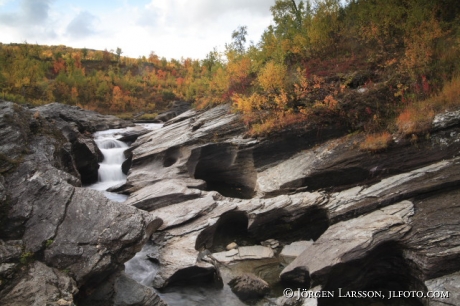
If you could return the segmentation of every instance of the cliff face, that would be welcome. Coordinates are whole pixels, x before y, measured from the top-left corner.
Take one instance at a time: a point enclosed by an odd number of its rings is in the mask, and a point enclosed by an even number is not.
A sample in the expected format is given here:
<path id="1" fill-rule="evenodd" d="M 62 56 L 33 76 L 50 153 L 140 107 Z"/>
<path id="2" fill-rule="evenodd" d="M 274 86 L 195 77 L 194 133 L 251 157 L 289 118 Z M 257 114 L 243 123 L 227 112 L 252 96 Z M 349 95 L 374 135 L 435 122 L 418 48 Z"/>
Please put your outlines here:
<path id="1" fill-rule="evenodd" d="M 118 190 L 131 195 L 125 204 L 142 209 L 163 220 L 163 224 L 152 238 L 157 248 L 155 258 L 161 266 L 153 281 L 153 287 L 163 288 L 179 281 L 194 279 L 197 272 L 208 275 L 211 282 L 215 265 L 197 259 L 200 250 L 207 249 L 221 262 L 230 264 L 247 259 L 277 258 L 282 247 L 296 241 L 314 240 L 312 244 L 300 250 L 279 275 L 282 282 L 309 288 L 356 290 L 380 289 L 387 290 L 431 290 L 435 288 L 453 288 L 460 268 L 460 218 L 460 170 L 460 115 L 457 111 L 436 116 L 430 136 L 416 141 L 394 137 L 394 141 L 386 151 L 374 155 L 358 150 L 362 135 L 346 135 L 340 128 L 328 127 L 316 130 L 289 131 L 269 139 L 252 139 L 243 137 L 243 124 L 238 115 L 232 114 L 227 106 L 221 106 L 204 112 L 189 111 L 171 120 L 162 128 L 139 137 L 132 147 L 132 163 L 127 183 Z M 225 252 L 226 245 L 233 242 L 240 248 Z M 279 243 L 268 247 L 266 239 L 274 239 Z M 437 303 L 434 299 L 419 301 L 413 303 Z M 449 299 L 442 302 L 455 305 L 457 300 Z M 279 298 L 278 304 L 288 303 Z"/>
<path id="2" fill-rule="evenodd" d="M 87 295 L 86 290 L 99 283 L 122 268 L 124 262 L 134 255 L 153 231 L 160 226 L 162 221 L 129 206 L 121 206 L 108 200 L 100 192 L 80 187 L 87 167 L 83 167 L 81 161 L 97 162 L 98 157 L 93 140 L 83 134 L 87 131 L 92 132 L 99 129 L 120 127 L 128 125 L 114 117 L 104 117 L 76 108 L 54 104 L 30 110 L 9 102 L 0 102 L 1 165 L 0 186 L 1 227 L 0 244 L 0 305 L 71 305 L 76 294 Z"/>

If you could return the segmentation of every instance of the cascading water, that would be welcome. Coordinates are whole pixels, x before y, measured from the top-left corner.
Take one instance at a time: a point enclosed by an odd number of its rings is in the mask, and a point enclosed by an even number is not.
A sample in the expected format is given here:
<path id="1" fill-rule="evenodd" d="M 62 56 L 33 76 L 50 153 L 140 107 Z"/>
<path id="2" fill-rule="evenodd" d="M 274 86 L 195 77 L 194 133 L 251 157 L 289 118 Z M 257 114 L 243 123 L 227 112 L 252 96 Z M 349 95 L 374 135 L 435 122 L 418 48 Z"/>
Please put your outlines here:
<path id="1" fill-rule="evenodd" d="M 98 182 L 87 187 L 97 190 L 103 191 L 106 197 L 114 201 L 123 202 L 129 197 L 126 195 L 106 191 L 111 187 L 120 185 L 126 182 L 126 176 L 122 171 L 122 164 L 125 160 L 124 151 L 129 147 L 128 144 L 118 140 L 120 134 L 133 128 L 127 128 L 125 129 L 113 129 L 97 132 L 94 135 L 94 140 L 103 155 L 103 161 L 99 164 L 98 177 Z M 146 129 L 151 130 L 160 128 L 164 125 L 152 123 L 154 124 L 138 124 Z"/>
<path id="2" fill-rule="evenodd" d="M 116 134 L 122 130 L 120 129 L 112 129 L 112 130 L 94 133 L 94 139 L 103 156 L 103 161 L 99 164 L 98 177 L 98 182 L 88 187 L 102 191 L 110 199 L 119 202 L 124 202 L 128 196 L 105 191 L 109 188 L 124 183 L 126 180 L 126 176 L 122 171 L 121 166 L 125 159 L 124 152 L 129 146 L 125 143 L 116 139 Z"/>

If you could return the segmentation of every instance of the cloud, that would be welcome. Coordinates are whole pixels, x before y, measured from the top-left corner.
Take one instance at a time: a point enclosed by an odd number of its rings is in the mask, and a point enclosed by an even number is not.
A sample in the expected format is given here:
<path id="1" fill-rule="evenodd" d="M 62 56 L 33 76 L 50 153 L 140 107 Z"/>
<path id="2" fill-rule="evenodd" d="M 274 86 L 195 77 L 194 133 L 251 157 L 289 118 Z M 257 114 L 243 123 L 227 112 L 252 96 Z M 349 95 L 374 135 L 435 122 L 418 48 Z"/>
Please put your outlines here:
<path id="1" fill-rule="evenodd" d="M 248 25 L 248 32 L 247 41 L 258 41 L 263 31 L 270 23 L 271 17 L 270 8 L 276 0 L 269 1 L 265 0 L 223 0 L 219 1 L 211 0 L 173 0 L 163 1 L 151 0 L 138 15 L 135 24 L 145 30 L 155 43 L 150 43 L 150 47 L 158 54 L 168 57 L 176 57 L 180 51 L 185 56 L 198 57 L 202 58 L 215 47 L 222 49 L 226 43 L 231 42 L 231 33 L 239 26 Z M 170 46 L 168 54 L 164 51 Z"/>
<path id="2" fill-rule="evenodd" d="M 236 19 L 242 15 L 249 15 L 259 17 L 266 17 L 271 15 L 267 5 L 267 0 L 232 0 L 228 1 L 202 0 L 178 0 L 160 1 L 152 0 L 147 6 L 137 22 L 140 25 L 160 26 L 167 27 L 174 24 L 175 28 L 178 25 L 185 27 L 189 26 L 198 27 L 206 27 L 225 17 L 232 17 Z"/>
<path id="3" fill-rule="evenodd" d="M 48 19 L 49 15 L 48 13 L 50 9 L 50 5 L 51 1 L 49 0 L 25 0 L 22 2 L 21 9 L 23 14 L 24 20 L 22 20 L 26 22 L 30 25 L 43 25 Z"/>
<path id="4" fill-rule="evenodd" d="M 66 34 L 72 38 L 79 39 L 87 37 L 96 34 L 94 23 L 98 18 L 87 11 L 82 11 L 76 16 L 74 18 L 68 25 L 66 29 Z"/>
<path id="5" fill-rule="evenodd" d="M 23 0 L 17 12 L 6 14 L 0 14 L 0 24 L 16 28 L 21 35 L 41 37 L 55 37 L 56 35 L 49 25 L 50 21 L 49 16 L 51 0 Z"/>

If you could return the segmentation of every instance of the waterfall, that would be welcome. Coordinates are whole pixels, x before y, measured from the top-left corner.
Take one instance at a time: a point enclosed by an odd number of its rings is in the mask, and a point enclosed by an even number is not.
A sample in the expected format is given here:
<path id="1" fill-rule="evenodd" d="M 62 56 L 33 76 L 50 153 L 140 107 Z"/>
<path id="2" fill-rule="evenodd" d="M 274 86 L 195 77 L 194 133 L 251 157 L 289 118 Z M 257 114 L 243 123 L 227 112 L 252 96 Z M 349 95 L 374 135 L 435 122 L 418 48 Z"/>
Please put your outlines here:
<path id="1" fill-rule="evenodd" d="M 120 141 L 113 138 L 104 138 L 102 139 L 94 139 L 97 145 L 102 153 L 104 157 L 98 172 L 98 176 L 99 182 L 106 182 L 110 181 L 118 183 L 124 181 L 126 177 L 122 171 L 121 166 L 125 159 L 124 152 L 128 147 L 125 143 Z"/>
<path id="2" fill-rule="evenodd" d="M 120 133 L 122 133 L 130 130 L 132 128 L 129 127 L 124 129 L 113 129 L 96 132 L 93 136 L 96 144 L 103 155 L 103 161 L 99 164 L 98 177 L 98 182 L 87 187 L 97 190 L 103 191 L 106 197 L 114 201 L 123 202 L 128 198 L 128 195 L 119 194 L 106 191 L 111 187 L 120 185 L 126 182 L 126 176 L 122 171 L 122 164 L 125 160 L 124 152 L 129 146 L 125 143 L 116 139 L 120 137 Z M 137 124 L 148 130 L 153 130 L 161 128 L 164 124 Z"/>
<path id="3" fill-rule="evenodd" d="M 123 202 L 127 199 L 127 195 L 118 194 L 105 191 L 109 188 L 126 182 L 126 176 L 122 171 L 122 164 L 125 160 L 124 151 L 128 148 L 127 144 L 116 139 L 116 135 L 121 129 L 112 129 L 112 130 L 94 133 L 94 139 L 103 156 L 103 161 L 99 164 L 98 177 L 98 182 L 88 187 L 102 191 L 110 199 L 119 202 Z"/>

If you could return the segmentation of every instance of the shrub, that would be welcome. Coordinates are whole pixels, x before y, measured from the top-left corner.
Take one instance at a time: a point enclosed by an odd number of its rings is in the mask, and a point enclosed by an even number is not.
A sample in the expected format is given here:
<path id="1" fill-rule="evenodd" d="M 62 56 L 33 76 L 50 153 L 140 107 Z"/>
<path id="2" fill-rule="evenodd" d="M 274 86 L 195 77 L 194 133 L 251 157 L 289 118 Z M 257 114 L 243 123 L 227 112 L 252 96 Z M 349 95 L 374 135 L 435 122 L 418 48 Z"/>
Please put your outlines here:
<path id="1" fill-rule="evenodd" d="M 406 136 L 414 134 L 416 135 L 428 132 L 431 127 L 432 121 L 435 115 L 435 114 L 460 107 L 460 77 L 455 77 L 450 82 L 446 83 L 441 92 L 434 96 L 425 100 L 416 102 L 408 106 L 401 112 L 396 121 L 396 123 L 399 132 Z"/>
<path id="2" fill-rule="evenodd" d="M 360 145 L 360 150 L 365 151 L 374 152 L 379 152 L 386 149 L 391 144 L 392 140 L 392 136 L 389 132 L 385 132 L 378 134 L 374 134 L 368 135 L 364 141 Z"/>
<path id="3" fill-rule="evenodd" d="M 434 117 L 434 112 L 431 110 L 426 110 L 420 109 L 415 106 L 410 106 L 403 111 L 397 118 L 396 123 L 398 127 L 398 131 L 405 136 L 415 134 L 422 134 L 430 130 L 432 121 Z"/>

